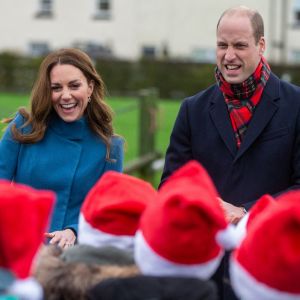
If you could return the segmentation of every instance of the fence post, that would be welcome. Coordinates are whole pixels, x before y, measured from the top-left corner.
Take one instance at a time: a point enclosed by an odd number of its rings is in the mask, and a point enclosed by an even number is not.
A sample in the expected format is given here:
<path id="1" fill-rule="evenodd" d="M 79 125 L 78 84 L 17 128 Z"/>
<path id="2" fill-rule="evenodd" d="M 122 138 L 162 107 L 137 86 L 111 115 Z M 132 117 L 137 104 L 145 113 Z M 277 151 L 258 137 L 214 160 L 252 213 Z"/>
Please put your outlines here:
<path id="1" fill-rule="evenodd" d="M 158 103 L 157 104 L 158 96 L 158 90 L 155 88 L 150 88 L 139 91 L 140 118 L 139 139 L 139 156 L 144 157 L 148 155 L 156 155 L 155 144 L 155 137 L 157 129 L 157 119 Z M 144 165 L 140 170 L 140 174 L 145 180 L 153 181 L 154 172 L 150 166 L 152 162 L 150 161 L 149 163 Z"/>

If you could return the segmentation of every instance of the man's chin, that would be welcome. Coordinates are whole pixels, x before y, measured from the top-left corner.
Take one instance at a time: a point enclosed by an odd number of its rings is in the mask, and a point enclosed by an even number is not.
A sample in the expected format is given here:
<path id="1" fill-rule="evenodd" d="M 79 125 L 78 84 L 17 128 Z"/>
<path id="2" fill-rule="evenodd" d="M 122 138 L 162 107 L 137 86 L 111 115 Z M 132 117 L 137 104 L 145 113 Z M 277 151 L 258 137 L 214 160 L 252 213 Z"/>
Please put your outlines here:
<path id="1" fill-rule="evenodd" d="M 224 76 L 223 74 L 223 76 L 227 83 L 228 82 L 230 84 L 238 84 L 242 83 L 245 79 L 244 77 L 240 76 L 230 76 L 226 75 Z"/>

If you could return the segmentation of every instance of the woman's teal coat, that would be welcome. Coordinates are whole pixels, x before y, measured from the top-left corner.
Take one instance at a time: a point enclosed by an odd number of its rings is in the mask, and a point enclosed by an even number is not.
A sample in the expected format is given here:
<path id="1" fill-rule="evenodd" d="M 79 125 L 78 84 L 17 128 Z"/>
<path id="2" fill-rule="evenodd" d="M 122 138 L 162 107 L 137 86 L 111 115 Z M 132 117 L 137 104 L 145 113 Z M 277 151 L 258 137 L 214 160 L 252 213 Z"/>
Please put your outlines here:
<path id="1" fill-rule="evenodd" d="M 78 218 L 80 209 L 85 197 L 90 189 L 102 175 L 102 174 L 108 170 L 122 171 L 123 159 L 123 140 L 118 137 L 112 137 L 110 157 L 113 161 L 106 161 L 106 146 L 102 140 L 91 131 L 84 117 L 77 121 L 73 122 L 65 122 L 56 115 L 52 118 L 47 129 L 44 137 L 41 141 L 31 144 L 21 144 L 12 139 L 10 127 L 14 121 L 19 128 L 24 121 L 22 116 L 18 114 L 14 120 L 8 127 L 0 143 L 0 178 L 10 180 L 31 186 L 37 189 L 46 189 L 54 191 L 57 196 L 56 203 L 52 217 L 49 231 L 61 230 L 67 228 L 71 228 L 77 232 Z M 29 127 L 22 130 L 29 130 Z"/>

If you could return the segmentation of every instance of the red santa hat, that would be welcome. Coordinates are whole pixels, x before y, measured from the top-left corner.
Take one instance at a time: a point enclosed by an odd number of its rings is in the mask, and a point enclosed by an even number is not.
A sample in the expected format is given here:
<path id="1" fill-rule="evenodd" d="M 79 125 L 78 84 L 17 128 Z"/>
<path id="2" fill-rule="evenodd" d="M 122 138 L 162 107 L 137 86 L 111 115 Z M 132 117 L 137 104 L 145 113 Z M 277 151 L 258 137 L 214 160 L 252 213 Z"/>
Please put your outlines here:
<path id="1" fill-rule="evenodd" d="M 235 229 L 236 231 L 236 244 L 238 245 L 243 240 L 246 235 L 249 228 L 253 222 L 263 215 L 263 213 L 277 205 L 276 204 L 276 200 L 271 196 L 267 194 L 264 194 L 260 199 L 259 198 L 255 204 L 244 217 L 240 220 Z"/>
<path id="2" fill-rule="evenodd" d="M 78 236 L 78 243 L 85 244 L 97 247 L 108 246 L 113 246 L 124 250 L 133 251 L 133 241 L 141 215 L 148 204 L 156 200 L 157 192 L 150 184 L 142 180 L 129 175 L 124 174 L 113 171 L 108 171 L 98 181 L 88 194 L 83 204 L 80 214 Z"/>
<path id="3" fill-rule="evenodd" d="M 231 280 L 233 288 L 238 296 L 244 300 L 256 299 L 275 300 L 293 300 L 300 299 L 300 287 L 299 283 L 300 273 L 300 206 L 298 197 L 298 202 L 286 201 L 278 202 L 276 206 L 272 209 L 265 211 L 263 217 L 259 217 L 249 227 L 245 238 L 233 254 L 231 258 L 230 269 Z"/>
<path id="4" fill-rule="evenodd" d="M 143 274 L 158 276 L 189 276 L 207 279 L 215 272 L 223 255 L 223 249 L 220 244 L 230 248 L 230 243 L 233 228 L 226 222 L 224 212 L 218 199 L 218 194 L 209 176 L 203 167 L 197 161 L 191 161 L 174 173 L 166 182 L 158 193 L 158 201 L 148 206 L 141 218 L 140 227 L 137 233 L 135 243 L 135 260 Z"/>
<path id="5" fill-rule="evenodd" d="M 55 193 L 48 191 L 36 190 L 27 186 L 19 184 L 13 184 L 9 182 L 1 180 L 0 183 L 0 267 L 12 273 L 16 279 L 9 288 L 9 292 L 22 297 L 30 294 L 30 299 L 40 299 L 42 296 L 42 289 L 34 279 L 30 277 L 31 267 L 36 254 L 44 239 L 44 233 L 48 230 L 49 218 L 52 211 L 55 199 Z"/>
<path id="6" fill-rule="evenodd" d="M 243 218 L 239 222 L 236 227 L 236 240 L 237 246 L 242 240 L 246 236 L 247 232 L 254 222 L 260 218 L 263 218 L 266 213 L 268 215 L 271 209 L 276 209 L 277 205 L 282 202 L 285 203 L 296 203 L 300 198 L 300 191 L 294 190 L 295 191 L 290 191 L 282 194 L 276 198 L 274 198 L 270 195 L 266 194 L 261 197 Z"/>
<path id="7" fill-rule="evenodd" d="M 276 201 L 281 204 L 282 202 L 283 204 L 284 205 L 290 203 L 294 204 L 299 203 L 300 195 L 300 190 L 293 190 L 286 192 L 280 195 L 276 198 Z"/>

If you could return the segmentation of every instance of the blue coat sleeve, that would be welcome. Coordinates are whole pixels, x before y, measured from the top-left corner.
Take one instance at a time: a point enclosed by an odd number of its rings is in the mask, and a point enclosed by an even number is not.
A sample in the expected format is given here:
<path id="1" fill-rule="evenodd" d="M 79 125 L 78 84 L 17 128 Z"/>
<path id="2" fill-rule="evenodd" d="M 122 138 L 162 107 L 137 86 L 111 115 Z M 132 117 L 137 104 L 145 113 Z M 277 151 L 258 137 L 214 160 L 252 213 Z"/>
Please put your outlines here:
<path id="1" fill-rule="evenodd" d="M 19 153 L 20 149 L 20 143 L 14 140 L 12 136 L 11 129 L 12 125 L 15 124 L 19 127 L 23 124 L 24 121 L 22 116 L 19 113 L 14 120 L 8 125 L 0 142 L 0 178 L 2 179 L 13 180 L 14 178 L 17 166 Z"/>
<path id="2" fill-rule="evenodd" d="M 111 144 L 110 155 L 111 161 L 106 161 L 104 171 L 105 172 L 109 170 L 117 171 L 118 172 L 122 172 L 123 170 L 123 163 L 124 157 L 123 148 L 124 140 L 120 137 L 114 136 L 113 138 L 112 136 Z"/>

